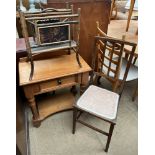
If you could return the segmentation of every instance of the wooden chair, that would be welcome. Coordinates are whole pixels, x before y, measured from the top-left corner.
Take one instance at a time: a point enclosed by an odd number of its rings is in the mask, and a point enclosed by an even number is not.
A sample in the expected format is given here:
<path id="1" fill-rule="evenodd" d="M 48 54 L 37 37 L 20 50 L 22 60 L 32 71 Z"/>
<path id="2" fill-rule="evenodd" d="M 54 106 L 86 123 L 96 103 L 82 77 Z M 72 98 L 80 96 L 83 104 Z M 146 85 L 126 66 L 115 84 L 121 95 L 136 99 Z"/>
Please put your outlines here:
<path id="1" fill-rule="evenodd" d="M 137 85 L 134 90 L 132 97 L 132 101 L 136 101 L 135 100 L 138 95 L 138 82 Z"/>
<path id="2" fill-rule="evenodd" d="M 134 8 L 135 3 L 138 4 L 137 2 L 139 1 L 135 0 L 130 0 L 130 5 L 128 17 L 126 29 L 126 31 L 128 31 L 130 23 L 131 18 Z M 138 11 L 138 8 L 135 8 L 136 11 Z"/>
<path id="3" fill-rule="evenodd" d="M 102 56 L 102 52 L 101 54 L 100 49 L 97 53 L 96 62 L 96 68 L 95 66 L 96 72 L 101 73 L 103 73 L 98 76 L 96 76 L 95 80 L 98 85 L 102 84 L 100 82 L 101 77 L 103 77 L 107 79 L 112 85 L 112 90 L 115 91 L 118 89 L 122 82 L 124 73 L 126 68 L 126 64 L 128 63 L 129 56 L 130 54 L 129 50 L 127 55 L 124 51 L 125 49 L 123 51 L 122 59 L 120 59 L 120 67 L 117 74 L 117 78 L 116 80 L 112 72 L 111 71 L 107 77 L 105 74 L 105 73 L 108 68 L 105 68 L 102 63 L 103 59 Z M 132 63 L 127 77 L 126 80 L 126 82 L 138 79 L 138 67 L 134 65 L 137 59 L 137 57 L 133 57 Z M 104 37 L 109 37 L 115 39 L 111 36 L 108 36 L 100 29 L 99 24 L 97 21 L 97 36 Z M 103 47 L 103 43 L 99 41 L 98 46 L 101 50 Z M 109 44 L 106 48 L 108 50 L 112 50 L 113 46 Z M 118 56 L 116 54 L 115 57 L 113 59 L 115 62 L 118 58 Z M 112 69 L 115 69 L 115 65 L 113 63 L 111 66 Z M 110 53 L 108 53 L 107 56 L 110 60 Z M 125 40 L 125 36 L 122 36 L 122 40 Z M 119 48 L 116 43 L 116 51 Z M 108 62 L 107 59 L 104 65 L 107 65 Z"/>
<path id="4" fill-rule="evenodd" d="M 124 11 L 123 12 L 121 11 L 126 9 L 122 7 L 125 7 L 125 5 L 124 5 L 126 1 L 122 0 L 117 1 L 118 3 L 117 2 L 116 4 L 116 0 L 111 0 L 111 8 L 109 18 L 109 24 L 111 19 L 113 20 L 122 19 L 127 19 L 127 15 L 123 13 Z"/>
<path id="5" fill-rule="evenodd" d="M 76 126 L 76 122 L 78 122 L 86 126 L 107 136 L 107 141 L 105 149 L 105 152 L 109 151 L 108 150 L 112 135 L 114 127 L 116 123 L 116 119 L 118 106 L 121 95 L 124 87 L 124 83 L 126 80 L 132 60 L 136 46 L 136 44 L 120 40 L 107 37 L 97 37 L 99 36 L 95 37 L 95 44 L 93 56 L 92 67 L 94 71 L 95 65 L 95 58 L 98 52 L 102 52 L 100 59 L 102 59 L 101 64 L 107 68 L 107 70 L 106 75 L 104 72 L 104 76 L 106 76 L 110 78 L 109 75 L 111 71 L 114 75 L 114 78 L 111 78 L 111 80 L 117 80 L 119 75 L 119 70 L 121 65 L 121 61 L 123 53 L 123 49 L 125 45 L 130 45 L 132 48 L 130 55 L 123 78 L 122 83 L 120 90 L 118 94 L 114 92 L 92 85 L 93 78 L 94 74 L 101 76 L 102 76 L 103 72 L 95 72 L 95 71 L 91 74 L 91 78 L 89 87 L 87 89 L 82 95 L 77 102 L 73 107 L 73 128 L 72 132 L 74 135 Z M 94 127 L 79 119 L 82 113 L 85 112 L 96 117 L 101 119 L 109 123 L 110 123 L 110 127 L 109 132 L 106 132 Z M 114 55 L 118 55 L 118 59 L 114 61 L 113 59 Z M 107 56 L 106 51 L 107 53 L 107 47 L 110 54 L 110 58 L 108 57 Z M 101 43 L 102 41 L 103 48 L 101 48 L 97 45 Z M 112 67 L 112 64 L 116 65 L 115 71 Z M 109 61 L 108 65 L 107 63 L 106 65 L 105 60 Z M 112 48 L 108 46 L 112 44 Z"/>
<path id="6" fill-rule="evenodd" d="M 115 1 L 117 0 L 112 0 L 111 2 L 111 6 L 109 18 L 109 24 L 111 19 L 115 19 L 117 16 L 117 6 L 116 8 Z M 113 17 L 113 11 L 115 11 L 115 15 Z"/>
<path id="7" fill-rule="evenodd" d="M 116 5 L 116 0 L 111 0 L 111 8 L 109 18 L 109 22 L 110 24 L 110 20 L 113 19 L 117 20 L 119 19 L 123 20 L 127 20 L 126 31 L 128 31 L 131 18 L 132 19 L 137 19 L 137 13 L 136 12 L 136 17 L 134 16 L 132 17 L 133 11 L 133 10 L 136 11 L 138 11 L 137 8 L 134 8 L 134 4 L 137 3 L 137 0 L 130 0 L 130 4 L 129 8 L 126 8 L 124 4 L 127 3 L 126 1 L 122 0 L 118 0 Z M 124 13 L 121 12 L 119 7 L 121 6 L 121 10 L 126 10 L 126 9 L 130 11 L 124 11 L 127 13 Z M 128 13 L 126 12 L 130 12 Z M 135 12 L 134 13 L 135 16 Z M 125 8 L 122 8 L 123 7 Z"/>

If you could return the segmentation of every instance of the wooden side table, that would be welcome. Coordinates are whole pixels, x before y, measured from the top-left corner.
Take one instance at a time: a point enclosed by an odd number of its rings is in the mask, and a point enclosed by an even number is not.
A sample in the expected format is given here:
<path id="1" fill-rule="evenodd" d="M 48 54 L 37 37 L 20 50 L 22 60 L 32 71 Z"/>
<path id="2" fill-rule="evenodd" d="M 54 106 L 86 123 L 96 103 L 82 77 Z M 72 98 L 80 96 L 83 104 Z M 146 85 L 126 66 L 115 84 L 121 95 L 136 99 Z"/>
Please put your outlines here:
<path id="1" fill-rule="evenodd" d="M 49 105 L 44 105 L 37 109 L 37 105 L 35 101 L 35 95 L 41 94 L 47 92 L 73 86 L 80 84 L 80 88 L 83 89 L 88 83 L 89 71 L 90 73 L 91 69 L 85 61 L 80 56 L 80 61 L 82 65 L 82 68 L 80 68 L 76 60 L 76 56 L 74 52 L 69 55 L 57 56 L 57 57 L 49 59 L 39 60 L 34 61 L 34 74 L 33 78 L 30 82 L 29 80 L 30 68 L 30 64 L 29 63 L 24 61 L 24 62 L 20 61 L 19 64 L 19 80 L 20 86 L 22 86 L 24 90 L 25 95 L 27 99 L 33 115 L 33 125 L 38 128 L 41 124 L 42 119 L 43 120 L 50 115 L 54 113 L 69 109 L 71 109 L 73 104 L 73 100 L 69 98 L 70 96 L 62 98 L 62 100 L 60 96 L 58 97 L 59 99 L 57 103 L 55 98 L 52 105 L 49 108 Z M 59 103 L 62 101 L 64 103 Z M 52 99 L 51 102 L 52 104 Z M 62 106 L 59 105 L 61 104 Z"/>

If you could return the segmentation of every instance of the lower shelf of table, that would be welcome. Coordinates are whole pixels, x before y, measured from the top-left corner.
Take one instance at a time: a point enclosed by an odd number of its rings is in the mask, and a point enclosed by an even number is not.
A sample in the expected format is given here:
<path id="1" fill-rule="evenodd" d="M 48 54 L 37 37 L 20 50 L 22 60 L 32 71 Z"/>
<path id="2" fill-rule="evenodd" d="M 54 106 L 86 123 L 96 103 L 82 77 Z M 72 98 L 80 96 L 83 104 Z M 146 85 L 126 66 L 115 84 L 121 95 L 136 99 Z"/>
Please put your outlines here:
<path id="1" fill-rule="evenodd" d="M 70 109 L 72 109 L 73 105 L 75 102 L 75 97 L 71 92 L 67 92 L 59 93 L 57 95 L 57 91 L 55 95 L 53 95 L 45 94 L 37 99 L 38 100 L 37 102 L 39 111 L 40 121 L 44 120 L 44 119 L 53 114 L 58 112 Z"/>

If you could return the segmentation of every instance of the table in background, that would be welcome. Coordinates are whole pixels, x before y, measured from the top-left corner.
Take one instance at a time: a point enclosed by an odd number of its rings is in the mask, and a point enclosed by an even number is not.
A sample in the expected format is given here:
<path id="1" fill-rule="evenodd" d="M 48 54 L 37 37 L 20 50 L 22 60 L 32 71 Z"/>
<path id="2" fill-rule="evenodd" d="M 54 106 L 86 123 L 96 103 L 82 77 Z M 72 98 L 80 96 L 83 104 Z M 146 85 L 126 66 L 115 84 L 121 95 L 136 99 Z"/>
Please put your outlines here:
<path id="1" fill-rule="evenodd" d="M 138 21 L 134 20 L 131 20 L 130 23 L 130 27 L 127 33 L 126 30 L 126 22 L 128 21 L 124 20 L 111 20 L 110 24 L 108 26 L 108 30 L 107 35 L 115 38 L 122 39 L 122 36 L 125 35 L 125 40 L 127 41 L 136 43 L 138 46 L 138 35 L 136 34 L 138 26 Z M 129 53 L 128 52 L 130 51 L 131 47 L 126 45 L 125 48 L 125 52 Z M 135 53 L 135 57 L 138 57 L 138 47 L 137 45 Z"/>
<path id="2" fill-rule="evenodd" d="M 27 62 L 19 62 L 19 78 L 20 86 L 22 86 L 24 90 L 25 95 L 27 99 L 33 115 L 33 125 L 37 127 L 39 127 L 41 123 L 42 119 L 43 120 L 50 115 L 54 113 L 69 109 L 71 109 L 73 104 L 75 101 L 74 94 L 73 96 L 70 92 L 66 97 L 64 94 L 61 96 L 57 96 L 56 94 L 52 101 L 51 99 L 51 104 L 47 104 L 41 105 L 38 108 L 35 99 L 35 95 L 41 94 L 46 92 L 50 92 L 56 90 L 71 87 L 80 84 L 82 90 L 86 85 L 87 87 L 88 81 L 89 73 L 91 69 L 85 61 L 80 56 L 80 61 L 82 65 L 81 69 L 76 61 L 76 57 L 75 53 L 71 53 L 70 55 L 63 55 L 48 59 L 40 60 L 35 60 L 34 63 L 34 73 L 33 77 L 31 81 L 29 81 L 30 69 L 30 64 Z"/>

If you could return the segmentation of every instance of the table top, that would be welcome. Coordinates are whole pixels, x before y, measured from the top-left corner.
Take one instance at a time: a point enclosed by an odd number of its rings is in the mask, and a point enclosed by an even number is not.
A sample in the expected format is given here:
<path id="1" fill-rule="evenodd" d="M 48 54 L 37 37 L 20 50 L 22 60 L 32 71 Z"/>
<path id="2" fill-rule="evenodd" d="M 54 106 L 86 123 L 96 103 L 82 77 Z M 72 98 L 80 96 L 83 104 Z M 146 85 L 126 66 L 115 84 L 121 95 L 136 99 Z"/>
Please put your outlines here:
<path id="1" fill-rule="evenodd" d="M 125 34 L 136 34 L 136 33 L 138 26 L 138 21 L 134 20 L 131 20 L 130 23 L 130 27 L 128 31 L 129 32 L 126 32 L 126 28 L 127 20 L 111 20 L 109 25 L 108 26 L 108 30 L 107 34 L 110 36 L 116 36 L 121 39 L 122 39 L 122 35 Z"/>
<path id="2" fill-rule="evenodd" d="M 122 39 L 122 36 L 125 35 L 125 40 L 131 42 L 136 43 L 137 45 L 136 51 L 135 52 L 135 56 L 138 57 L 138 35 L 136 35 L 136 33 L 138 26 L 138 22 L 134 20 L 131 20 L 130 24 L 130 28 L 129 28 L 128 32 L 126 32 L 126 28 L 127 20 L 111 20 L 109 25 L 108 26 L 108 30 L 107 35 L 115 38 Z M 131 50 L 131 47 L 129 46 L 125 46 L 125 48 L 127 52 Z"/>
<path id="3" fill-rule="evenodd" d="M 34 61 L 34 72 L 33 77 L 31 81 L 29 79 L 31 67 L 29 62 L 19 62 L 19 80 L 20 86 L 28 85 L 31 84 L 44 81 L 53 79 L 66 76 L 73 75 L 85 72 L 87 72 L 91 71 L 91 69 L 89 65 L 85 62 L 81 56 L 79 56 L 82 67 L 80 68 L 76 59 L 76 55 L 74 52 L 69 55 L 64 55 L 58 56 L 54 58 L 49 59 L 39 60 Z"/>

